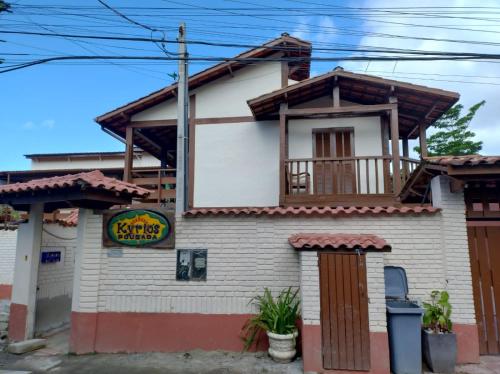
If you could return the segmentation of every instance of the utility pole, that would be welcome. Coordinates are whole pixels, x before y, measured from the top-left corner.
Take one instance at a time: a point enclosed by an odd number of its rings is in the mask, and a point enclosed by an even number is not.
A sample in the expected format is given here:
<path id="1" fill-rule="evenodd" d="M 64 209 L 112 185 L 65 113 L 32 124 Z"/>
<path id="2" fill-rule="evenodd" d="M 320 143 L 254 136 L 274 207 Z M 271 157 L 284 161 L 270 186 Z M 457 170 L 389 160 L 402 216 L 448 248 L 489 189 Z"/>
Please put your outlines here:
<path id="1" fill-rule="evenodd" d="M 180 23 L 178 39 L 179 53 L 179 60 L 178 71 L 179 69 L 177 104 L 177 139 L 176 194 L 176 215 L 182 215 L 187 208 L 187 195 L 188 179 L 187 156 L 188 134 L 188 60 L 188 55 L 185 41 L 186 31 L 185 23 Z"/>

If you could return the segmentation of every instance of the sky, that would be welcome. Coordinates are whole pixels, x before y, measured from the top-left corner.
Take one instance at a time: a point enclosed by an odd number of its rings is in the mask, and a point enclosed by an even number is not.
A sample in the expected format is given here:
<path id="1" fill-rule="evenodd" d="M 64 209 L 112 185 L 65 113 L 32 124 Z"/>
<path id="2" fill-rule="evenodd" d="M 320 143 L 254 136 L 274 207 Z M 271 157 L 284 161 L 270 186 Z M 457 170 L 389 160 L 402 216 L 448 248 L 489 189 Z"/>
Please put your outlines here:
<path id="1" fill-rule="evenodd" d="M 107 9 L 96 0 L 12 0 L 12 13 L 0 13 L 0 30 L 114 36 L 133 36 L 175 39 L 179 23 L 185 21 L 189 40 L 258 45 L 285 32 L 312 42 L 314 48 L 326 48 L 330 51 L 313 51 L 313 56 L 324 57 L 358 55 L 363 53 L 334 50 L 347 45 L 357 48 L 365 46 L 439 51 L 497 53 L 499 45 L 487 45 L 499 41 L 500 27 L 500 0 L 466 1 L 406 1 L 397 3 L 400 8 L 394 11 L 393 1 L 380 0 L 360 1 L 294 0 L 220 0 L 215 1 L 175 0 L 105 0 L 106 4 L 120 11 L 138 24 L 130 22 Z M 0 170 L 20 170 L 30 168 L 24 154 L 93 151 L 119 151 L 124 149 L 123 144 L 103 132 L 93 119 L 97 116 L 172 83 L 173 79 L 168 75 L 177 71 L 176 61 L 125 62 L 97 60 L 92 62 L 54 62 L 0 74 L 0 115 L 1 145 Z M 345 69 L 455 91 L 461 94 L 461 102 L 466 108 L 484 99 L 486 104 L 478 113 L 471 125 L 477 139 L 484 142 L 482 154 L 500 154 L 500 109 L 498 102 L 500 79 L 500 62 L 454 61 L 412 62 L 329 62 L 312 62 L 311 73 L 317 75 L 342 65 Z M 137 55 L 160 56 L 176 52 L 177 44 L 171 43 L 159 46 L 151 42 L 123 42 L 8 34 L 0 32 L 0 56 L 6 60 L 0 67 L 50 56 L 75 55 Z M 189 45 L 190 56 L 217 56 L 232 57 L 246 48 Z M 191 74 L 209 67 L 213 63 L 194 62 L 188 67 Z M 424 9 L 411 7 L 435 7 Z"/>

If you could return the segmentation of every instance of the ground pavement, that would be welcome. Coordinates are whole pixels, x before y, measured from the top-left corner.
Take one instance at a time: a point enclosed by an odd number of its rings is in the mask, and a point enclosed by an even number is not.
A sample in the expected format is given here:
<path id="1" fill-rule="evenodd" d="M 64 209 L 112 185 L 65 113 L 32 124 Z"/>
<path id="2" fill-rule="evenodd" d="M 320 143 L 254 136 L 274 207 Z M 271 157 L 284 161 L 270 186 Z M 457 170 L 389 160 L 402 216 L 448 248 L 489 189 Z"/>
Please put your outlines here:
<path id="1" fill-rule="evenodd" d="M 113 354 L 97 354 L 76 356 L 67 354 L 67 346 L 68 330 L 49 337 L 47 347 L 40 350 L 22 355 L 16 355 L 0 352 L 0 374 L 41 373 L 68 374 L 123 374 L 127 373 L 168 374 L 253 374 L 257 373 L 276 374 L 298 374 L 303 372 L 301 359 L 289 364 L 281 364 L 275 363 L 263 352 L 256 353 L 214 352 L 196 351 L 176 353 Z M 500 356 L 483 356 L 479 365 L 465 365 L 457 367 L 456 373 L 463 374 L 500 374 Z"/>

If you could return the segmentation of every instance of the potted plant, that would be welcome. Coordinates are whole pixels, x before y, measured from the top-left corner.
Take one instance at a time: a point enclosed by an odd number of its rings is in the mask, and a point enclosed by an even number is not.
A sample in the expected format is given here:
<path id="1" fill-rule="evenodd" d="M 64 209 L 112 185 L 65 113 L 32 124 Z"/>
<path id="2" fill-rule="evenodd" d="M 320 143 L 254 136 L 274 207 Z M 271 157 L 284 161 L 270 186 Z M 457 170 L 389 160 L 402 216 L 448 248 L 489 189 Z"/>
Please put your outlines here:
<path id="1" fill-rule="evenodd" d="M 430 303 L 423 303 L 424 308 L 423 323 L 424 328 L 422 342 L 424 359 L 427 365 L 432 372 L 449 373 L 453 373 L 455 366 L 457 353 L 456 336 L 452 331 L 452 322 L 450 318 L 452 311 L 452 307 L 449 302 L 449 294 L 445 291 L 431 291 Z"/>
<path id="2" fill-rule="evenodd" d="M 290 288 L 282 290 L 276 298 L 273 297 L 269 289 L 265 287 L 263 295 L 254 297 L 250 302 L 256 305 L 258 311 L 256 315 L 248 320 L 243 329 L 243 338 L 245 342 L 244 350 L 247 350 L 256 342 L 259 335 L 265 331 L 269 339 L 269 346 L 268 353 L 274 361 L 284 363 L 290 362 L 295 357 L 296 351 L 296 340 L 298 333 L 296 322 L 300 318 L 299 309 L 298 290 L 294 291 Z"/>

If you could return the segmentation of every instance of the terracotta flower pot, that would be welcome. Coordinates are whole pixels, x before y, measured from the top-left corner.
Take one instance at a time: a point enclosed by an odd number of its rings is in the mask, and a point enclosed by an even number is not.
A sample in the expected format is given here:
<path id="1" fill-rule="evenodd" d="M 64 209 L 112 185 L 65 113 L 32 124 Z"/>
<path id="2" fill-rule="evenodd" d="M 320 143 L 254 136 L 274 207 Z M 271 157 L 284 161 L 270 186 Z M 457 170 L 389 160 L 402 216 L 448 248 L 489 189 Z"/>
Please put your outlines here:
<path id="1" fill-rule="evenodd" d="M 272 359 L 277 362 L 282 363 L 287 363 L 292 361 L 295 356 L 296 352 L 296 339 L 298 335 L 297 331 L 291 334 L 276 334 L 268 331 L 267 334 L 269 338 L 269 347 L 268 352 Z"/>

